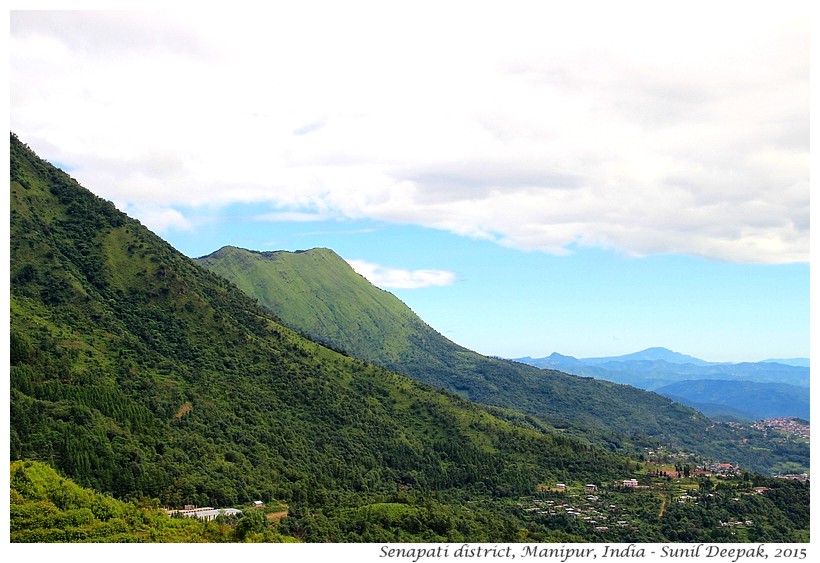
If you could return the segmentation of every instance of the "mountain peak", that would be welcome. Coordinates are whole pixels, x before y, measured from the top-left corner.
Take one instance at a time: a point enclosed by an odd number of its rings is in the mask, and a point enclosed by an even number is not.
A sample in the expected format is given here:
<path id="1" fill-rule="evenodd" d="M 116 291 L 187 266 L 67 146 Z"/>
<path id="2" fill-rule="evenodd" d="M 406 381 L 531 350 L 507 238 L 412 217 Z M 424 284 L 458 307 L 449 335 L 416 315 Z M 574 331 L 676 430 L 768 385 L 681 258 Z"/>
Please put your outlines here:
<path id="1" fill-rule="evenodd" d="M 676 352 L 663 347 L 651 347 L 641 351 L 629 354 L 618 356 L 602 357 L 584 358 L 582 361 L 586 363 L 603 363 L 613 361 L 661 361 L 676 364 L 708 365 L 712 363 L 694 357 Z"/>
<path id="2" fill-rule="evenodd" d="M 292 251 L 283 250 L 263 251 L 248 249 L 231 245 L 226 245 L 211 253 L 197 258 L 195 260 L 203 260 L 211 258 L 220 258 L 228 255 L 239 254 L 250 254 L 268 257 L 282 255 L 288 255 L 305 254 L 317 256 L 326 256 L 340 259 L 342 258 L 331 249 L 324 247 L 318 247 L 307 249 L 303 249 Z"/>

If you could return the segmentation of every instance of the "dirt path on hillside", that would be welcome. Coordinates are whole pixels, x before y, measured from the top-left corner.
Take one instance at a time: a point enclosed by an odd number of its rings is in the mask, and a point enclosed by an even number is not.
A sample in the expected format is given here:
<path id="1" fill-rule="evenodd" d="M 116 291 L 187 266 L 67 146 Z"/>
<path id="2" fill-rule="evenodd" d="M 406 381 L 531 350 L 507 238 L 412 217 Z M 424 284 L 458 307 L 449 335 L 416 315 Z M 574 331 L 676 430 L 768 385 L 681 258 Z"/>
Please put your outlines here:
<path id="1" fill-rule="evenodd" d="M 286 509 L 285 511 L 270 513 L 265 516 L 269 520 L 273 520 L 277 522 L 277 523 L 281 521 L 281 519 L 287 516 L 288 512 Z"/>
<path id="2" fill-rule="evenodd" d="M 667 506 L 667 500 L 668 496 L 665 492 L 662 495 L 662 501 L 658 517 L 660 520 L 665 515 L 665 511 Z"/>

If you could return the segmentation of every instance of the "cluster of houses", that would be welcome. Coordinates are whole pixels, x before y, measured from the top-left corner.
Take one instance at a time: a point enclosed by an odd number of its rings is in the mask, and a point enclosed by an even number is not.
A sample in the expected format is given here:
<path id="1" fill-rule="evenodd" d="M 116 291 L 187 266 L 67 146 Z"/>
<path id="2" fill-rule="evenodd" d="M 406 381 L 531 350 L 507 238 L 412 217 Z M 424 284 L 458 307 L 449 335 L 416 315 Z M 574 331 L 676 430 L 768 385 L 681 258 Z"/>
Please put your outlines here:
<path id="1" fill-rule="evenodd" d="M 608 504 L 597 494 L 599 487 L 595 484 L 586 484 L 583 489 L 586 494 L 585 501 L 582 495 L 569 493 L 569 487 L 563 483 L 556 483 L 550 490 L 554 492 L 568 492 L 566 500 L 555 500 L 533 499 L 533 505 L 525 509 L 526 511 L 545 515 L 554 516 L 563 514 L 581 519 L 593 526 L 596 530 L 604 532 L 615 528 L 634 527 L 630 521 L 618 517 L 620 510 L 616 504 Z M 642 484 L 635 478 L 615 482 L 615 486 L 620 485 L 625 488 L 649 488 L 649 485 Z M 680 503 L 698 503 L 699 494 L 683 493 L 674 500 Z M 752 526 L 752 521 L 746 520 L 733 520 L 719 524 L 723 527 Z M 729 464 L 715 464 L 715 471 L 730 472 L 740 469 Z M 742 494 L 753 494 L 766 495 L 771 489 L 760 486 Z"/>
<path id="2" fill-rule="evenodd" d="M 178 515 L 185 517 L 197 518 L 203 520 L 213 520 L 219 516 L 223 516 L 242 515 L 242 510 L 231 508 L 197 507 L 193 505 L 185 505 L 184 509 L 166 509 L 166 513 L 170 516 Z"/>
<path id="3" fill-rule="evenodd" d="M 738 475 L 742 472 L 742 467 L 728 463 L 711 463 L 698 468 L 692 474 L 696 476 L 710 476 L 712 475 L 720 477 L 724 477 Z"/>
<path id="4" fill-rule="evenodd" d="M 618 507 L 614 504 L 606 504 L 596 495 L 588 495 L 585 502 L 572 503 L 565 501 L 547 500 L 537 499 L 533 501 L 534 506 L 525 509 L 529 512 L 552 516 L 563 514 L 581 519 L 599 531 L 607 531 L 614 527 L 630 527 L 637 530 L 628 520 L 618 519 L 616 515 L 619 511 Z M 597 491 L 597 485 L 587 485 L 587 487 L 594 487 Z"/>
<path id="5" fill-rule="evenodd" d="M 778 478 L 795 480 L 800 481 L 809 481 L 809 474 L 805 473 L 800 474 L 783 474 L 775 475 L 774 477 Z"/>
<path id="6" fill-rule="evenodd" d="M 622 487 L 646 487 L 646 485 L 640 485 L 638 481 L 634 479 L 626 479 L 622 481 Z M 586 484 L 584 487 L 585 492 L 589 493 L 593 493 L 598 491 L 598 485 L 594 484 Z M 556 483 L 553 490 L 557 492 L 567 492 L 567 485 L 563 483 Z"/>
<path id="7" fill-rule="evenodd" d="M 594 484 L 585 484 L 585 492 L 594 492 L 598 490 L 598 486 Z M 557 483 L 555 486 L 555 490 L 561 492 L 565 492 L 567 489 L 567 485 L 563 483 Z"/>
<path id="8" fill-rule="evenodd" d="M 779 418 L 770 418 L 757 422 L 752 425 L 756 429 L 764 431 L 770 428 L 773 428 L 801 436 L 806 438 L 810 438 L 810 425 L 796 418 L 788 418 L 783 417 Z"/>
<path id="9" fill-rule="evenodd" d="M 195 518 L 208 521 L 213 520 L 219 516 L 240 516 L 244 511 L 234 508 L 197 507 L 196 505 L 186 505 L 181 509 L 170 509 L 166 508 L 165 511 L 169 516 L 179 515 L 179 516 Z M 257 507 L 264 505 L 262 501 L 257 500 L 252 504 Z"/>
<path id="10" fill-rule="evenodd" d="M 749 526 L 753 526 L 753 520 L 745 520 L 741 521 L 737 520 L 735 521 L 731 521 L 725 522 L 721 521 L 720 524 L 721 527 L 728 527 Z"/>
<path id="11" fill-rule="evenodd" d="M 688 472 L 687 476 L 696 477 L 730 477 L 742 474 L 743 469 L 739 466 L 728 463 L 723 463 L 715 462 L 702 465 L 695 468 Z M 649 488 L 648 484 L 641 484 L 636 478 L 630 478 L 614 483 L 625 488 Z M 551 490 L 557 492 L 565 492 L 569 489 L 565 483 L 557 483 L 552 487 L 545 487 L 541 490 Z M 790 475 L 780 475 L 777 477 L 802 480 L 808 480 L 809 476 L 806 474 L 792 474 Z M 598 489 L 598 485 L 592 484 L 586 484 L 584 488 L 585 492 L 590 493 L 595 493 Z M 677 471 L 672 476 L 676 474 L 678 478 L 683 476 L 683 472 Z"/>

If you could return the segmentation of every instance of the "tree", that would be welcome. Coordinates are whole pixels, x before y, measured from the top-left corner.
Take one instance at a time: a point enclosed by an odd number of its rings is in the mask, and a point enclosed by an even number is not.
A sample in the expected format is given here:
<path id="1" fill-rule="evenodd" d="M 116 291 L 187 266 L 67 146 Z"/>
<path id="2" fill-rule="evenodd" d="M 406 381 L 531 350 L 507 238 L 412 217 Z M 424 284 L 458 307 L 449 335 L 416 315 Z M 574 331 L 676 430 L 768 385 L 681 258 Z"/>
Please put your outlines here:
<path id="1" fill-rule="evenodd" d="M 235 535 L 238 540 L 244 541 L 249 534 L 256 533 L 261 533 L 265 530 L 266 524 L 264 514 L 258 510 L 250 510 L 243 515 L 237 523 L 235 530 Z"/>

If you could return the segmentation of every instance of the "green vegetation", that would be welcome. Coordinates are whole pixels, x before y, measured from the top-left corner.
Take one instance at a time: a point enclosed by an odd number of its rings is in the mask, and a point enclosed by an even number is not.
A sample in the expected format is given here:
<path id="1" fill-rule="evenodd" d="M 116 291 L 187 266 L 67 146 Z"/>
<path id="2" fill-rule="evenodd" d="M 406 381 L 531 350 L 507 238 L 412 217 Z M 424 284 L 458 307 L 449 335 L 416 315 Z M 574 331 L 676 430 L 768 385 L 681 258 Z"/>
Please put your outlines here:
<path id="1" fill-rule="evenodd" d="M 809 542 L 807 484 L 746 475 L 728 480 L 642 478 L 643 487 L 632 490 L 613 484 L 603 485 L 592 496 L 579 485 L 562 492 L 546 491 L 513 500 L 461 495 L 457 491 L 421 498 L 418 492 L 402 491 L 390 501 L 351 507 L 327 506 L 295 509 L 280 523 L 264 516 L 270 509 L 243 506 L 242 516 L 221 516 L 211 521 L 168 515 L 151 499 L 123 502 L 80 487 L 41 462 L 24 461 L 11 463 L 10 541 L 14 542 L 261 542 L 306 541 L 423 542 L 557 542 L 598 541 L 612 543 L 653 542 Z M 757 492 L 758 487 L 766 487 L 766 493 Z"/>
<path id="2" fill-rule="evenodd" d="M 225 280 L 202 269 L 104 200 L 98 199 L 60 171 L 41 161 L 12 135 L 11 150 L 11 331 L 10 458 L 43 460 L 86 487 L 124 499 L 155 498 L 167 506 L 199 505 L 230 506 L 258 499 L 286 501 L 295 513 L 315 506 L 354 507 L 388 501 L 406 489 L 414 499 L 427 499 L 432 492 L 456 489 L 470 495 L 508 497 L 530 491 L 545 480 L 580 480 L 621 473 L 627 461 L 589 444 L 554 433 L 510 415 L 503 419 L 480 406 L 322 347 L 289 330 Z"/>
<path id="3" fill-rule="evenodd" d="M 292 327 L 329 346 L 477 402 L 525 412 L 545 424 L 605 446 L 612 451 L 631 452 L 641 447 L 663 445 L 730 461 L 756 471 L 774 473 L 785 465 L 808 468 L 809 450 L 806 443 L 775 443 L 762 433 L 741 433 L 728 425 L 718 425 L 699 412 L 651 392 L 587 377 L 578 377 L 496 358 L 486 357 L 455 344 L 431 328 L 395 296 L 372 285 L 330 249 L 315 249 L 298 252 L 257 252 L 231 247 L 225 247 L 196 261 L 229 280 Z"/>
<path id="4" fill-rule="evenodd" d="M 242 541 L 266 542 L 295 541 L 272 531 L 265 523 L 260 512 L 250 508 L 240 517 L 220 517 L 208 522 L 188 517 L 170 517 L 156 506 L 156 502 L 145 499 L 132 502 L 123 502 L 78 486 L 70 480 L 60 477 L 54 469 L 40 462 L 27 461 L 11 463 L 10 542 L 93 542 L 97 543 L 126 542 L 229 542 Z"/>
<path id="5" fill-rule="evenodd" d="M 595 534 L 581 529 L 570 533 L 534 520 L 515 507 L 544 483 L 604 483 L 631 476 L 637 462 L 555 429 L 532 416 L 499 407 L 486 407 L 322 346 L 290 329 L 227 281 L 195 264 L 136 222 L 37 157 L 12 134 L 11 138 L 10 447 L 12 466 L 12 541 L 277 541 L 292 538 L 305 541 L 595 541 Z M 264 518 L 261 511 L 249 511 L 238 520 L 209 523 L 165 517 L 156 506 L 246 507 L 257 499 L 288 513 L 284 518 Z M 808 486 L 795 491 L 797 516 L 807 515 Z M 800 533 L 802 523 L 797 518 L 783 522 L 783 535 Z M 657 526 L 657 514 L 646 520 L 645 526 Z"/>
<path id="6" fill-rule="evenodd" d="M 376 355 L 384 367 L 394 367 L 416 347 L 414 339 L 432 339 L 438 335 L 394 296 L 371 285 L 330 249 L 314 249 L 302 252 L 255 252 L 233 247 L 225 247 L 208 256 L 195 260 L 201 265 L 227 278 L 266 308 L 278 315 L 291 326 L 300 330 L 319 341 L 359 356 L 358 351 L 368 351 Z"/>
<path id="7" fill-rule="evenodd" d="M 587 434 L 591 428 L 620 442 L 638 429 L 648 435 L 687 439 L 707 422 L 702 416 L 665 398 L 628 387 L 538 369 L 514 362 L 482 356 L 450 341 L 426 324 L 395 296 L 372 285 L 330 249 L 316 249 L 300 252 L 256 252 L 226 246 L 211 255 L 197 259 L 198 263 L 225 277 L 285 322 L 313 338 L 350 354 L 475 401 L 524 411 L 564 429 L 569 424 Z"/>

